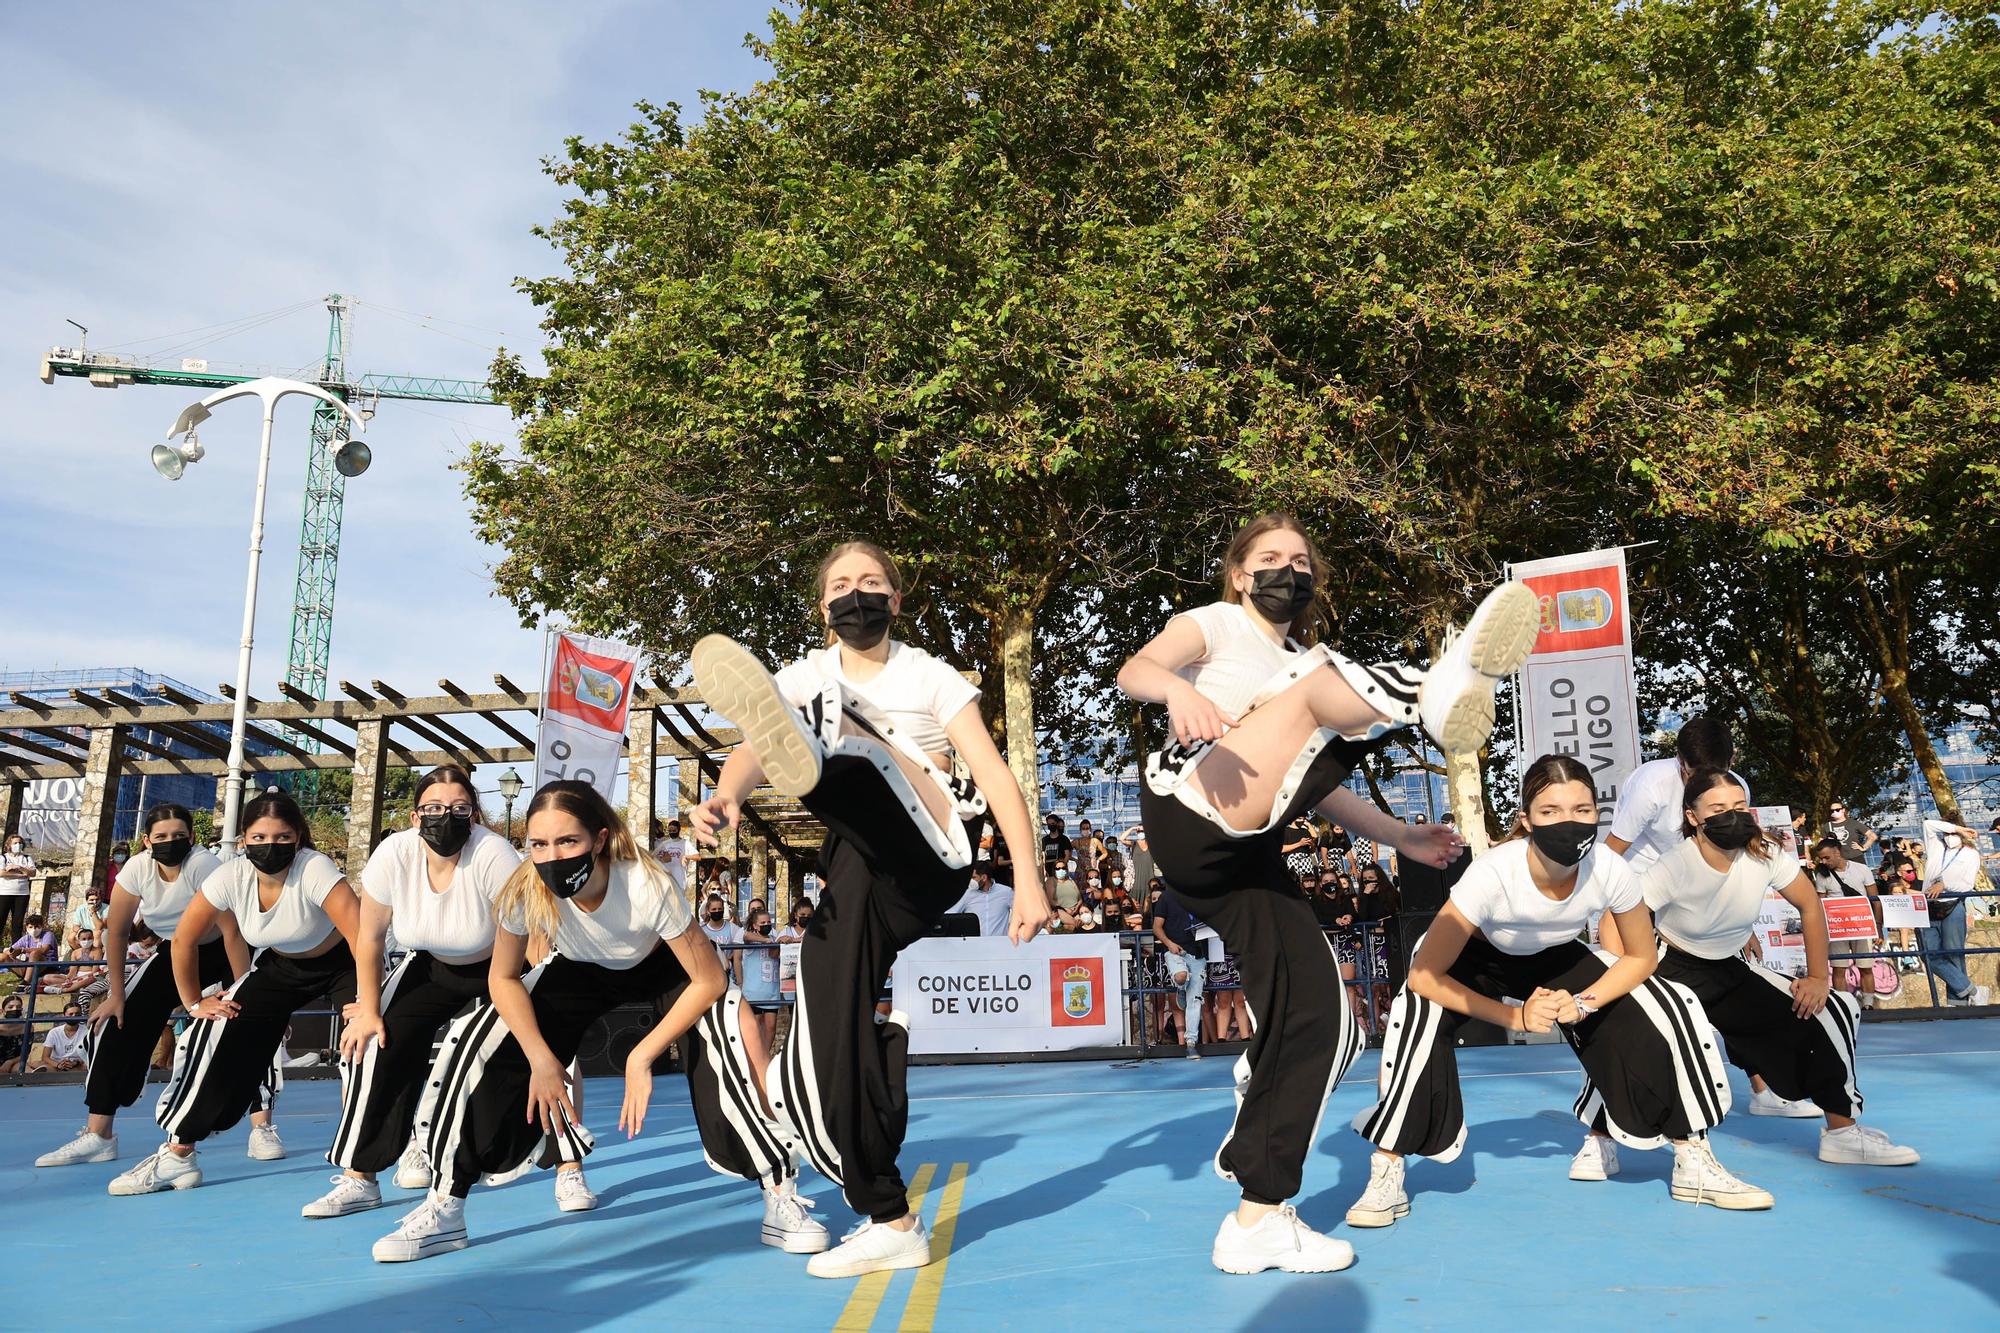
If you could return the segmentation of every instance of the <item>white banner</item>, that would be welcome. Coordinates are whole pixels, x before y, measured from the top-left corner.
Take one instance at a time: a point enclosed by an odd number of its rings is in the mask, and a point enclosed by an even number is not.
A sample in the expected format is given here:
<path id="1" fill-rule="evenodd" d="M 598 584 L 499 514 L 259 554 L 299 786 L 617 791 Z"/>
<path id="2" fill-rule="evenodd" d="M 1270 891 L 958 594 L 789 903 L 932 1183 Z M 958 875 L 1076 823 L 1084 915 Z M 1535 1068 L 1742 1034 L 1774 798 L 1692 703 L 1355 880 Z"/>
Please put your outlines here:
<path id="1" fill-rule="evenodd" d="M 1932 924 L 1928 917 L 1926 896 L 1920 893 L 1908 894 L 1882 894 L 1879 900 L 1883 910 L 1883 923 L 1884 928 L 1913 929 L 1927 928 Z"/>
<path id="2" fill-rule="evenodd" d="M 911 1054 L 1063 1050 L 1125 1044 L 1120 937 L 1114 934 L 1043 935 L 1017 948 L 1000 937 L 925 938 L 900 953 L 892 973 L 894 1007 L 909 1015 Z"/>
<path id="3" fill-rule="evenodd" d="M 625 730 L 636 674 L 639 651 L 616 641 L 558 632 L 543 683 L 535 769 L 537 786 L 566 778 L 591 784 L 610 801 L 626 737 Z"/>
<path id="4" fill-rule="evenodd" d="M 1619 793 L 1618 784 L 1642 762 L 1623 551 L 1616 549 L 1514 564 L 1509 575 L 1529 586 L 1541 599 L 1542 630 L 1516 684 L 1522 768 L 1547 753 L 1573 755 L 1586 765 L 1595 776 L 1602 822 L 1608 822 Z"/>

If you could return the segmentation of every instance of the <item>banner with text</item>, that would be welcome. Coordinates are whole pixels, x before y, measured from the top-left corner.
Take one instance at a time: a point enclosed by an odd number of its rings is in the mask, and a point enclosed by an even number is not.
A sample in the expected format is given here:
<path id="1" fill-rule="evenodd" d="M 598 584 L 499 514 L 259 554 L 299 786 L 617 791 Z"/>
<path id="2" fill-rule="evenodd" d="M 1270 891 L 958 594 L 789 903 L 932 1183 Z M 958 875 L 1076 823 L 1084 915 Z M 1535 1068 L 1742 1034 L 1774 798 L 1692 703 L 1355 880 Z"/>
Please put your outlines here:
<path id="1" fill-rule="evenodd" d="M 893 966 L 893 1006 L 910 1016 L 910 1053 L 917 1054 L 1062 1050 L 1125 1044 L 1120 938 L 1114 934 L 1042 935 L 1017 948 L 1003 937 L 925 938 L 904 949 Z"/>
<path id="2" fill-rule="evenodd" d="M 1594 776 L 1601 807 L 1600 821 L 1608 823 L 1622 782 L 1642 761 L 1623 550 L 1614 549 L 1513 564 L 1510 576 L 1532 588 L 1541 604 L 1541 631 L 1517 681 L 1522 766 L 1549 753 L 1572 755 L 1584 763 Z"/>
<path id="3" fill-rule="evenodd" d="M 542 688 L 542 702 L 537 739 L 536 786 L 565 778 L 589 783 L 610 800 L 625 741 L 625 731 L 639 656 L 639 651 L 616 641 L 557 632 Z"/>

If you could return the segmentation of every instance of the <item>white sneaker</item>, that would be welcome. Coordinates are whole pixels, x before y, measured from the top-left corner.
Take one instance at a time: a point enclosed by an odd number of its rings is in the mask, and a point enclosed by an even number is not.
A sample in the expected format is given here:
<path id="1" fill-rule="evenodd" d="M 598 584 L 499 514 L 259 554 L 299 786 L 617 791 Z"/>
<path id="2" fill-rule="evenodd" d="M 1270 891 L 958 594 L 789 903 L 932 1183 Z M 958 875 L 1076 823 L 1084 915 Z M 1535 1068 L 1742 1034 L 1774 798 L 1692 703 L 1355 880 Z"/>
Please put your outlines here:
<path id="1" fill-rule="evenodd" d="M 810 1215 L 811 1200 L 799 1196 L 791 1182 L 783 1187 L 764 1190 L 765 1210 L 761 1236 L 762 1243 L 794 1254 L 817 1254 L 826 1250 L 831 1242 L 825 1226 Z"/>
<path id="2" fill-rule="evenodd" d="M 1773 1195 L 1735 1177 L 1717 1161 L 1706 1137 L 1676 1144 L 1670 1190 L 1673 1200 L 1714 1206 L 1727 1210 L 1766 1210 L 1774 1207 Z"/>
<path id="3" fill-rule="evenodd" d="M 1293 1206 L 1286 1204 L 1265 1215 L 1258 1223 L 1247 1229 L 1240 1225 L 1233 1211 L 1224 1218 L 1211 1249 L 1212 1264 L 1221 1271 L 1237 1274 L 1251 1274 L 1274 1268 L 1293 1273 L 1322 1273 L 1342 1270 L 1353 1264 L 1355 1255 L 1349 1244 L 1314 1231 L 1299 1219 Z"/>
<path id="4" fill-rule="evenodd" d="M 117 1158 L 117 1135 L 101 1136 L 86 1129 L 70 1142 L 37 1158 L 35 1165 L 39 1167 L 50 1167 L 107 1162 Z"/>
<path id="5" fill-rule="evenodd" d="M 1891 1166 L 1915 1165 L 1920 1161 L 1920 1155 L 1913 1148 L 1895 1144 L 1881 1131 L 1857 1123 L 1840 1129 L 1822 1129 L 1818 1153 L 1820 1161 L 1836 1164 Z"/>
<path id="6" fill-rule="evenodd" d="M 865 1219 L 846 1234 L 839 1245 L 811 1257 L 806 1268 L 811 1276 L 826 1278 L 854 1277 L 877 1271 L 923 1267 L 932 1261 L 928 1232 L 919 1216 L 908 1231 Z"/>
<path id="7" fill-rule="evenodd" d="M 428 1189 L 432 1182 L 432 1175 L 425 1150 L 420 1143 L 413 1139 L 405 1149 L 398 1163 L 393 1182 L 399 1189 Z"/>
<path id="8" fill-rule="evenodd" d="M 305 1218 L 330 1218 L 380 1207 L 384 1203 L 378 1182 L 348 1175 L 343 1172 L 332 1177 L 334 1188 L 301 1209 L 301 1216 Z"/>
<path id="9" fill-rule="evenodd" d="M 1495 721 L 1494 692 L 1496 681 L 1517 671 L 1530 652 L 1540 629 L 1540 600 L 1525 584 L 1510 582 L 1490 591 L 1465 627 L 1448 635 L 1436 661 L 1425 674 L 1419 688 L 1419 716 L 1424 729 L 1446 752 L 1460 754 L 1475 752 L 1489 737 Z"/>
<path id="10" fill-rule="evenodd" d="M 1759 1116 L 1814 1119 L 1823 1117 L 1824 1113 L 1817 1105 L 1808 1099 L 1788 1100 L 1767 1088 L 1752 1093 L 1747 1107 L 1749 1114 Z"/>
<path id="11" fill-rule="evenodd" d="M 1604 1181 L 1619 1173 L 1620 1166 L 1615 1142 L 1607 1136 L 1589 1134 L 1573 1158 L 1569 1171 L 1569 1179 L 1579 1181 Z"/>
<path id="12" fill-rule="evenodd" d="M 740 729 L 744 742 L 756 756 L 770 786 L 781 795 L 802 796 L 818 785 L 821 769 L 820 745 L 797 711 L 785 700 L 770 672 L 753 654 L 726 636 L 712 633 L 695 643 L 689 663 L 705 706 Z"/>
<path id="13" fill-rule="evenodd" d="M 253 1125 L 249 1134 L 247 1152 L 249 1158 L 260 1161 L 282 1160 L 287 1156 L 286 1149 L 274 1125 Z"/>
<path id="14" fill-rule="evenodd" d="M 1990 988 L 1980 984 L 1962 996 L 1950 997 L 1950 1002 L 1955 1005 L 1970 1007 L 1979 1007 L 1986 1006 L 1990 999 Z"/>
<path id="15" fill-rule="evenodd" d="M 598 1198 L 588 1185 L 581 1167 L 572 1167 L 559 1170 L 556 1177 L 554 1192 L 557 1204 L 561 1212 L 577 1212 L 594 1210 L 598 1205 Z"/>
<path id="16" fill-rule="evenodd" d="M 373 1244 L 372 1255 L 377 1262 L 407 1262 L 466 1247 L 469 1243 L 464 1221 L 463 1201 L 452 1196 L 430 1193 L 417 1208 L 404 1217 L 396 1230 Z"/>
<path id="17" fill-rule="evenodd" d="M 1410 1210 L 1404 1186 L 1404 1158 L 1377 1152 L 1371 1156 L 1369 1183 L 1363 1195 L 1346 1213 L 1347 1224 L 1359 1228 L 1387 1227 L 1408 1214 Z"/>
<path id="18" fill-rule="evenodd" d="M 111 1181 L 107 1193 L 116 1196 L 142 1195 L 171 1189 L 179 1190 L 197 1187 L 203 1176 L 194 1153 L 184 1156 L 173 1153 L 164 1143 L 157 1151 Z"/>

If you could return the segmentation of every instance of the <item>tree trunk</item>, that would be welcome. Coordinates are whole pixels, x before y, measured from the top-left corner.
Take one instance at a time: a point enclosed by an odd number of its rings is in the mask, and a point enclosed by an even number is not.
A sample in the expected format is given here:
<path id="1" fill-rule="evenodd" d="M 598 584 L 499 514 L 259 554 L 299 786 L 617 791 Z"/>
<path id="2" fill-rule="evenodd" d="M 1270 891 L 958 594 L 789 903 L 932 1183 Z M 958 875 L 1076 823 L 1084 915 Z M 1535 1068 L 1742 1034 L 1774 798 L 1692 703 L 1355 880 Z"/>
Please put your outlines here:
<path id="1" fill-rule="evenodd" d="M 1480 760 L 1478 753 L 1445 755 L 1446 782 L 1448 801 L 1456 825 L 1474 856 L 1482 854 L 1490 847 Z"/>
<path id="2" fill-rule="evenodd" d="M 1892 568 L 1885 573 L 1887 597 L 1881 605 L 1865 574 L 1857 571 L 1854 580 L 1862 628 L 1882 673 L 1880 690 L 1903 727 L 1916 762 L 1931 791 L 1941 817 L 1955 823 L 1962 820 L 1953 785 L 1944 770 L 1909 686 L 1909 607 L 1900 572 Z"/>
<path id="3" fill-rule="evenodd" d="M 1032 684 L 1034 633 L 1034 607 L 1010 602 L 1001 609 L 999 633 L 1008 765 L 1014 774 L 1028 806 L 1031 822 L 1039 823 L 1038 749 L 1035 735 Z"/>

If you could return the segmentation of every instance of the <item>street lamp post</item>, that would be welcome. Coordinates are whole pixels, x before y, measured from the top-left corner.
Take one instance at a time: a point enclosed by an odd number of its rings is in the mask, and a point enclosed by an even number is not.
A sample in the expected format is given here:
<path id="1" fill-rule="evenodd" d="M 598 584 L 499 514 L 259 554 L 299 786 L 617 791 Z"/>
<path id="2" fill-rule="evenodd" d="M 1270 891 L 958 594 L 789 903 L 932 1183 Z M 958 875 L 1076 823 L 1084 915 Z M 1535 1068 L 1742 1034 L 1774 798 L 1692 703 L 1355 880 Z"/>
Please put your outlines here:
<path id="1" fill-rule="evenodd" d="M 524 783 L 520 775 L 511 767 L 498 778 L 498 788 L 505 804 L 507 837 L 511 844 L 513 836 L 512 829 L 513 806 L 523 787 Z"/>
<path id="2" fill-rule="evenodd" d="M 221 843 L 233 847 L 238 841 L 244 782 L 245 744 L 256 602 L 274 414 L 278 399 L 288 394 L 302 394 L 330 404 L 349 419 L 355 430 L 365 430 L 365 420 L 342 400 L 313 384 L 273 377 L 266 377 L 225 388 L 185 408 L 168 434 L 169 444 L 153 447 L 152 464 L 168 481 L 179 480 L 187 466 L 205 455 L 195 428 L 210 417 L 212 408 L 236 397 L 255 396 L 262 404 L 262 434 L 249 547 L 246 589 L 232 719 Z M 372 455 L 365 443 L 335 438 L 331 443 L 336 469 L 349 478 L 366 470 Z M 177 436 L 187 436 L 182 445 L 171 444 Z"/>

